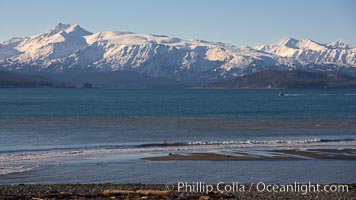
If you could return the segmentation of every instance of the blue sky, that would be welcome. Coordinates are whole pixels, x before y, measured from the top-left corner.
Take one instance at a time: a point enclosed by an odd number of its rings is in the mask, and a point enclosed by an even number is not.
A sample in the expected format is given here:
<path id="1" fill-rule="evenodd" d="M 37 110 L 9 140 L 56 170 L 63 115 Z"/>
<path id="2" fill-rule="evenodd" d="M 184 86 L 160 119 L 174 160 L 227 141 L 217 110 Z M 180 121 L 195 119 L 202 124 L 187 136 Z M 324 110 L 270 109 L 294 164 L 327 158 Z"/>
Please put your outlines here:
<path id="1" fill-rule="evenodd" d="M 140 33 L 162 34 L 186 39 L 197 38 L 210 41 L 231 43 L 237 45 L 254 45 L 275 43 L 285 38 L 292 37 L 299 39 L 308 38 L 323 43 L 336 40 L 341 40 L 356 47 L 356 0 L 350 0 L 218 0 L 125 0 L 59 0 L 55 1 L 33 0 L 0 0 L 0 7 L 0 42 L 15 36 L 28 36 L 44 32 L 58 23 L 75 23 L 92 32 L 112 30 L 130 31 Z"/>

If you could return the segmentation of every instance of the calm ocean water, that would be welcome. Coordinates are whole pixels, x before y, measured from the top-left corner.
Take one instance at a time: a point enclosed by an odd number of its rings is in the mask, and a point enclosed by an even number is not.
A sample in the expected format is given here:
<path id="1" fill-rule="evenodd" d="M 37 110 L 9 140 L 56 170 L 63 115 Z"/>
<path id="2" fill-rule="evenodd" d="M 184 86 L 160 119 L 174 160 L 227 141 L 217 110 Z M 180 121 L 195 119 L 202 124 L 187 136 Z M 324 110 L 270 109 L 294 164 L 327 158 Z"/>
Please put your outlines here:
<path id="1" fill-rule="evenodd" d="M 0 183 L 91 183 L 95 182 L 136 183 L 162 183 L 180 181 L 201 181 L 210 182 L 231 181 L 246 182 L 259 181 L 284 183 L 309 181 L 319 183 L 342 182 L 350 183 L 356 181 L 356 161 L 348 160 L 332 160 L 312 159 L 289 161 L 149 161 L 141 158 L 152 156 L 165 155 L 169 153 L 216 152 L 239 150 L 259 152 L 274 149 L 317 148 L 331 148 L 356 149 L 356 90 L 283 90 L 287 95 L 282 97 L 278 96 L 279 90 L 217 90 L 185 89 L 159 90 L 70 89 L 0 89 Z M 177 145 L 163 146 L 165 140 Z"/>

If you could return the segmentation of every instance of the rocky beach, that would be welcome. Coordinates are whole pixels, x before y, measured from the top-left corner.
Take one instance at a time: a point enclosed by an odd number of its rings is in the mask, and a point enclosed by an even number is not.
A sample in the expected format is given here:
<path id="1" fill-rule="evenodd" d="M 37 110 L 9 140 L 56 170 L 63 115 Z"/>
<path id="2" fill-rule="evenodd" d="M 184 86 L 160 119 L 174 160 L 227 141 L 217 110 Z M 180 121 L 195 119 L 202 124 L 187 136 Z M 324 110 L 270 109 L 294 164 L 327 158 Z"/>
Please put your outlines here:
<path id="1" fill-rule="evenodd" d="M 204 192 L 183 192 L 176 189 L 169 191 L 167 189 L 167 185 L 161 184 L 113 184 L 108 183 L 104 184 L 51 184 L 47 185 L 35 184 L 23 185 L 25 184 L 13 185 L 0 185 L 0 200 L 11 199 L 355 199 L 356 195 L 356 184 L 348 184 L 348 191 L 340 192 L 310 192 L 306 193 L 300 192 L 260 192 L 254 187 L 252 187 L 251 191 L 237 192 L 223 192 L 213 191 L 208 193 Z M 244 186 L 249 187 L 249 185 Z"/>

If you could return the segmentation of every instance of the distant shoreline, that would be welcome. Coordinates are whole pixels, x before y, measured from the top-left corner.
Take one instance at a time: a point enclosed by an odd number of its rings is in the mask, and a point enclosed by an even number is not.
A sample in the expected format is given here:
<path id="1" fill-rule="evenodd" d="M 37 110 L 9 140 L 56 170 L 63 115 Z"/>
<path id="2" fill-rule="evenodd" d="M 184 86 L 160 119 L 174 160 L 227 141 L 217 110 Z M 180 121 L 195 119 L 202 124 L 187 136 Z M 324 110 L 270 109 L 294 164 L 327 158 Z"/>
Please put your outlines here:
<path id="1" fill-rule="evenodd" d="M 355 75 L 351 75 L 338 72 L 323 72 L 313 71 L 291 70 L 265 70 L 261 71 L 223 80 L 189 82 L 159 77 L 152 77 L 140 74 L 129 72 L 93 73 L 88 73 L 78 74 L 74 73 L 42 74 L 30 74 L 6 71 L 0 71 L 0 88 L 106 88 L 129 89 L 172 89 L 176 88 L 189 89 L 356 89 L 356 80 Z"/>

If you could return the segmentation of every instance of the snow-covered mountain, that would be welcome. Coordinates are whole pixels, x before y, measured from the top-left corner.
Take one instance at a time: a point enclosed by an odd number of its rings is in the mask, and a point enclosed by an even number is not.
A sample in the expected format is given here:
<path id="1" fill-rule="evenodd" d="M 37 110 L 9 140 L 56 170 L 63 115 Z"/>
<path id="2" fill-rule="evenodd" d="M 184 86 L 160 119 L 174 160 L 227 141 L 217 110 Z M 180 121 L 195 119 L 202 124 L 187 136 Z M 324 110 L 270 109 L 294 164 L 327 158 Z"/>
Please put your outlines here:
<path id="1" fill-rule="evenodd" d="M 21 39 L 5 41 L 3 44 L 12 47 L 16 52 L 12 54 L 8 54 L 5 58 L 9 58 L 11 61 L 21 63 L 38 64 L 44 66 L 48 65 L 47 63 L 54 60 L 64 58 L 69 56 L 79 49 L 81 49 L 87 46 L 86 41 L 84 37 L 86 35 L 90 35 L 91 33 L 83 29 L 78 25 L 61 24 L 60 23 L 46 33 L 41 34 Z"/>
<path id="2" fill-rule="evenodd" d="M 308 40 L 298 40 L 292 39 L 286 40 L 276 45 L 262 46 L 254 48 L 248 47 L 236 47 L 231 45 L 198 40 L 187 40 L 160 35 L 113 31 L 94 33 L 87 31 L 75 24 L 59 24 L 47 32 L 42 34 L 23 38 L 14 38 L 0 43 L 0 66 L 8 70 L 21 71 L 43 71 L 52 72 L 75 71 L 133 71 L 155 77 L 164 77 L 187 81 L 201 81 L 208 82 L 225 79 L 268 68 L 297 68 L 306 64 L 333 64 L 337 66 L 356 67 L 355 53 L 356 48 L 337 42 L 324 45 Z"/>
<path id="3" fill-rule="evenodd" d="M 298 40 L 293 38 L 288 39 L 284 40 L 277 44 L 273 45 L 265 45 L 256 47 L 256 49 L 276 55 L 288 58 L 299 61 L 303 64 L 331 64 L 341 66 L 347 66 L 356 67 L 356 47 L 351 47 L 339 41 L 332 42 L 327 44 L 321 44 L 312 40 L 306 39 L 302 40 Z"/>

